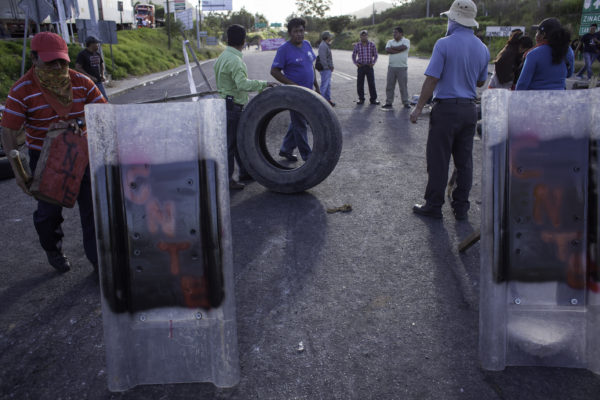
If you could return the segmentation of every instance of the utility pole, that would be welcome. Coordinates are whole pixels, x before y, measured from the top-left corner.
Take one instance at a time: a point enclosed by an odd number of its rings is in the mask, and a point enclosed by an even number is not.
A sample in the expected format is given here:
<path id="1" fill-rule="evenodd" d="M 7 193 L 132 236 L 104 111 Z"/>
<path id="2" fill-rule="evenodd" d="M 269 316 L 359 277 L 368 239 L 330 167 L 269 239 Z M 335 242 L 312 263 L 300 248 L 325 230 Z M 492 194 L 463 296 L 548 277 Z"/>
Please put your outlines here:
<path id="1" fill-rule="evenodd" d="M 372 12 L 373 10 L 372 17 L 372 25 L 375 25 L 375 13 L 374 2 L 373 0 L 372 7 Z"/>
<path id="2" fill-rule="evenodd" d="M 200 44 L 199 27 L 200 18 L 199 15 L 199 11 L 198 7 L 200 6 L 196 6 L 196 26 L 197 44 L 197 49 L 200 49 Z"/>
<path id="3" fill-rule="evenodd" d="M 171 30 L 170 17 L 170 13 L 169 0 L 166 0 L 167 8 L 167 23 L 168 41 L 168 48 L 170 51 L 171 45 Z"/>
<path id="4" fill-rule="evenodd" d="M 430 17 L 429 16 L 430 10 L 430 0 L 427 0 L 426 5 L 426 18 Z"/>
<path id="5" fill-rule="evenodd" d="M 67 28 L 65 12 L 64 8 L 64 4 L 62 0 L 57 0 L 55 3 L 57 8 L 58 14 L 58 24 L 60 32 L 61 35 L 67 44 L 70 43 L 69 33 Z"/>

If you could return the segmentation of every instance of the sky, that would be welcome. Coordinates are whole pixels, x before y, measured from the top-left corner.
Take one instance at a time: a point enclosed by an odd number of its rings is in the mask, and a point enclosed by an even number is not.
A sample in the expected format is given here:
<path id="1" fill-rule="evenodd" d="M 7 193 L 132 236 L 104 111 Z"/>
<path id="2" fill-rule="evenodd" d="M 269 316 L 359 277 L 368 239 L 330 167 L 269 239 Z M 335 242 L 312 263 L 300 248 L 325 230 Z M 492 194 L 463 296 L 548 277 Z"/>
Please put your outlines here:
<path id="1" fill-rule="evenodd" d="M 297 10 L 295 0 L 233 0 L 233 11 L 239 11 L 243 6 L 249 12 L 253 14 L 258 12 L 264 15 L 270 23 L 275 22 L 285 23 L 285 18 Z M 347 14 L 361 9 L 373 3 L 363 0 L 332 0 L 330 9 L 326 16 L 330 16 Z"/>

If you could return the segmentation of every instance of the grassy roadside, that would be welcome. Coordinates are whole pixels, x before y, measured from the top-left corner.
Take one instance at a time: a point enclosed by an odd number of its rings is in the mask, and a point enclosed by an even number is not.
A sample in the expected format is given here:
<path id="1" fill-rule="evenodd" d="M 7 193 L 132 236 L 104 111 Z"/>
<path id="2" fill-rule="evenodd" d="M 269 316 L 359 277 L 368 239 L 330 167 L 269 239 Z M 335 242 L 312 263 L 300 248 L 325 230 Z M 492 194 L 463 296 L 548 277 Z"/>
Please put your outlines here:
<path id="1" fill-rule="evenodd" d="M 184 63 L 184 58 L 182 50 L 182 36 L 178 35 L 171 37 L 171 49 L 168 48 L 168 37 L 165 28 L 156 29 L 140 29 L 128 31 L 117 31 L 118 44 L 112 46 L 112 50 L 115 66 L 113 71 L 110 49 L 110 45 L 103 45 L 104 58 L 108 75 L 113 79 L 117 80 L 130 76 L 135 76 L 158 72 L 176 67 Z M 4 103 L 10 88 L 20 76 L 22 45 L 23 41 L 22 40 L 0 40 L 0 103 Z M 196 51 L 197 59 L 204 60 L 217 57 L 223 51 L 223 46 L 211 46 Z M 77 55 L 82 49 L 79 44 L 70 44 L 69 49 L 69 55 L 72 61 L 71 68 L 73 68 Z M 29 40 L 27 44 L 25 70 L 29 69 L 31 65 L 29 54 Z"/>

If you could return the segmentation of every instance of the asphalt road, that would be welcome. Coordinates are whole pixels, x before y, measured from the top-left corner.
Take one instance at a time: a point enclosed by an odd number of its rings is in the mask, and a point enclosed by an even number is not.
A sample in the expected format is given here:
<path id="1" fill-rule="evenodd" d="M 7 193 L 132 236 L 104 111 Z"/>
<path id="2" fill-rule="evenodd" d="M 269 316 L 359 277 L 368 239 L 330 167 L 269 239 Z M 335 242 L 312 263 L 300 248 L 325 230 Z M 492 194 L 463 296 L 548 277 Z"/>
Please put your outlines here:
<path id="1" fill-rule="evenodd" d="M 343 130 L 344 146 L 339 164 L 329 178 L 304 194 L 284 195 L 270 192 L 255 182 L 231 195 L 231 203 L 238 338 L 242 381 L 232 389 L 218 389 L 209 383 L 139 386 L 123 393 L 111 393 L 107 390 L 99 290 L 82 250 L 77 210 L 65 211 L 65 250 L 75 266 L 71 272 L 59 276 L 47 264 L 32 225 L 33 200 L 20 192 L 12 180 L 0 182 L 0 220 L 4 229 L 1 246 L 2 280 L 0 284 L 0 398 L 8 399 L 431 399 L 598 399 L 600 378 L 585 369 L 510 367 L 501 372 L 483 371 L 478 362 L 479 243 L 462 255 L 457 250 L 458 243 L 480 226 L 481 141 L 476 141 L 474 153 L 475 176 L 468 221 L 455 221 L 447 204 L 442 222 L 413 215 L 411 206 L 422 199 L 426 182 L 425 149 L 428 122 L 426 113 L 415 126 L 408 121 L 409 111 L 402 109 L 397 98 L 393 112 L 369 105 L 357 106 L 355 72 L 348 52 L 335 51 L 332 95 Z M 135 102 L 188 92 L 185 73 L 112 98 L 115 103 Z M 250 77 L 270 80 L 269 69 L 274 53 L 249 52 L 245 57 Z M 409 94 L 419 93 L 427 60 L 409 59 Z M 379 99 L 384 102 L 387 58 L 382 55 L 375 69 Z M 328 214 L 325 209 L 351 203 L 353 212 Z M 213 83 L 212 62 L 203 66 Z"/>

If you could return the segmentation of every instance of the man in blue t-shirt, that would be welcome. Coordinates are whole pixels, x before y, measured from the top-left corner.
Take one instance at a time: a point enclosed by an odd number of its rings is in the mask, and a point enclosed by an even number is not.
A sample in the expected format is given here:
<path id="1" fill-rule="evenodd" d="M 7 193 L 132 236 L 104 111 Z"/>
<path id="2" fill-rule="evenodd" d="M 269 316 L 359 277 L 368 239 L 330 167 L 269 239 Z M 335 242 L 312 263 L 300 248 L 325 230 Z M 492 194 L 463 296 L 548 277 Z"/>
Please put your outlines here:
<path id="1" fill-rule="evenodd" d="M 309 42 L 304 40 L 305 22 L 302 18 L 294 18 L 289 21 L 287 26 L 290 39 L 278 49 L 271 68 L 271 75 L 280 82 L 284 84 L 303 86 L 310 89 L 314 87 L 316 92 L 320 93 L 319 87 L 313 65 L 316 57 Z M 306 161 L 310 155 L 311 151 L 308 141 L 307 132 L 308 123 L 302 115 L 290 109 L 290 125 L 281 145 L 279 155 L 294 163 L 298 158 L 292 153 L 297 146 L 303 160 Z"/>
<path id="2" fill-rule="evenodd" d="M 424 197 L 426 201 L 425 205 L 416 204 L 413 208 L 413 212 L 420 215 L 436 218 L 442 218 L 441 210 L 448 178 L 448 168 L 451 155 L 457 170 L 457 187 L 452 193 L 452 206 L 455 218 L 460 221 L 466 219 L 470 205 L 468 199 L 472 183 L 472 150 L 477 121 L 476 98 L 476 87 L 481 87 L 486 82 L 488 63 L 490 58 L 488 48 L 475 36 L 471 27 L 479 27 L 475 19 L 477 12 L 476 5 L 470 0 L 455 0 L 449 11 L 442 13 L 448 17 L 448 27 L 447 36 L 438 40 L 434 47 L 431 59 L 425 72 L 426 78 L 422 88 L 418 103 L 410 116 L 411 122 L 416 123 L 419 116 L 428 99 L 433 95 L 434 104 L 430 114 L 430 123 L 426 151 L 428 181 Z"/>

